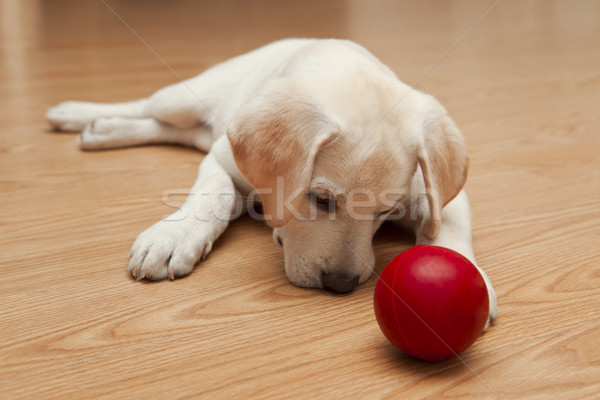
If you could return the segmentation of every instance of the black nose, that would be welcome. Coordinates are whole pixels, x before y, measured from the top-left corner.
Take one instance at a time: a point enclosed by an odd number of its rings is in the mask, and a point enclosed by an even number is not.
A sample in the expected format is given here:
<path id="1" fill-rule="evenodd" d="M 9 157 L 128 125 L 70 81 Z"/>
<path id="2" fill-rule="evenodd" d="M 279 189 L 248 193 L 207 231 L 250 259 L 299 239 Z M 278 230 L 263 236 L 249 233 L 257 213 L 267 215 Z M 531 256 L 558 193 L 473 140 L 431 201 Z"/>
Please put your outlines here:
<path id="1" fill-rule="evenodd" d="M 322 284 L 324 288 L 332 290 L 339 293 L 347 293 L 353 291 L 359 283 L 359 275 L 353 276 L 344 274 L 334 273 L 323 273 L 322 278 Z"/>

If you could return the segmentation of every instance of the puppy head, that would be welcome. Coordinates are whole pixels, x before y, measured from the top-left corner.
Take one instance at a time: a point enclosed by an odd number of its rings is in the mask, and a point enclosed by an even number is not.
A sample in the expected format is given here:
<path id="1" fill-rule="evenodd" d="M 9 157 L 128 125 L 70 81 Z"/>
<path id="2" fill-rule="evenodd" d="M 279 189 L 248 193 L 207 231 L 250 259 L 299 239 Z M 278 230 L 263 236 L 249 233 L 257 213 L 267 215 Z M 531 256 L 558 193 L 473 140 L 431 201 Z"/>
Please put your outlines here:
<path id="1" fill-rule="evenodd" d="M 228 132 L 235 160 L 241 173 L 260 194 L 267 223 L 274 228 L 274 238 L 284 247 L 285 269 L 290 282 L 303 287 L 327 287 L 340 292 L 348 292 L 370 276 L 375 260 L 372 247 L 372 237 L 387 215 L 393 211 L 400 189 L 385 198 L 381 193 L 392 186 L 405 188 L 416 167 L 416 157 L 401 157 L 391 152 L 380 136 L 361 145 L 337 125 L 305 94 L 299 97 L 299 89 L 286 82 L 277 82 L 277 86 L 249 104 L 241 112 L 234 129 Z M 401 168 L 394 160 L 412 158 L 407 168 Z"/>
<path id="2" fill-rule="evenodd" d="M 241 173 L 260 194 L 267 223 L 274 228 L 274 239 L 283 246 L 286 273 L 291 282 L 302 287 L 327 287 L 340 292 L 349 291 L 370 276 L 375 260 L 371 243 L 374 233 L 389 215 L 404 212 L 402 205 L 410 195 L 410 183 L 419 165 L 425 182 L 430 214 L 421 225 L 427 237 L 434 237 L 439 229 L 441 210 L 460 190 L 466 178 L 467 159 L 461 134 L 436 100 L 420 93 L 421 106 L 409 108 L 400 113 L 392 113 L 372 130 L 372 120 L 363 124 L 356 118 L 365 112 L 347 105 L 335 113 L 323 109 L 318 101 L 287 80 L 282 79 L 268 84 L 267 89 L 242 109 L 232 131 L 228 132 L 235 160 Z M 352 124 L 342 125 L 351 119 Z"/>

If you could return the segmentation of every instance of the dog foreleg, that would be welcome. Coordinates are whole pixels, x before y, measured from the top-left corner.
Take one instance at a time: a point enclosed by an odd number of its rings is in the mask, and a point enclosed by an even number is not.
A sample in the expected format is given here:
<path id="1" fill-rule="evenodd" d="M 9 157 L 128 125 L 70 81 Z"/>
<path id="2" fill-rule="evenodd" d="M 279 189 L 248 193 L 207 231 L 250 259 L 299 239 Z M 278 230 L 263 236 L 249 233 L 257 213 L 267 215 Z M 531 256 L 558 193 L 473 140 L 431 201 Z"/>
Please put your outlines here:
<path id="1" fill-rule="evenodd" d="M 468 199 L 466 194 L 463 190 L 451 201 L 442 210 L 440 231 L 435 238 L 431 239 L 426 237 L 421 227 L 429 212 L 426 204 L 427 200 L 425 196 L 421 196 L 413 201 L 414 206 L 418 207 L 418 218 L 411 224 L 415 231 L 417 244 L 434 245 L 448 248 L 458 252 L 467 258 L 477 267 L 483 278 L 487 286 L 490 304 L 489 309 L 489 319 L 484 330 L 487 330 L 493 320 L 497 315 L 498 311 L 496 294 L 490 281 L 487 275 L 478 265 L 475 258 L 472 246 L 471 225 L 471 214 Z"/>
<path id="2" fill-rule="evenodd" d="M 86 126 L 99 118 L 106 117 L 145 118 L 150 116 L 147 108 L 149 99 L 142 99 L 134 101 L 119 103 L 98 103 L 75 101 L 69 101 L 61 103 L 49 109 L 46 113 L 46 119 L 55 130 L 66 132 L 81 132 Z"/>
<path id="3" fill-rule="evenodd" d="M 131 248 L 127 270 L 137 279 L 159 280 L 168 278 L 172 279 L 188 275 L 193 269 L 196 263 L 204 259 L 211 250 L 214 242 L 225 230 L 242 200 L 236 194 L 231 177 L 217 161 L 213 154 L 209 153 L 204 159 L 200 166 L 197 180 L 183 206 L 177 212 L 155 224 L 139 235 Z"/>

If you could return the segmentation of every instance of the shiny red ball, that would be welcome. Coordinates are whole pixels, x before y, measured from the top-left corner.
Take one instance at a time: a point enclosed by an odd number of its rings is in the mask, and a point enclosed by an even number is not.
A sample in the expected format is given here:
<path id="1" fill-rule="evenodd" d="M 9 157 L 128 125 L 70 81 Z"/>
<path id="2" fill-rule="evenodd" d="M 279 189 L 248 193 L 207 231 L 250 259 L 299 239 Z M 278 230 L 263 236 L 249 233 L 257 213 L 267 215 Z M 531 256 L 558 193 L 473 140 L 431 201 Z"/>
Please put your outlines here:
<path id="1" fill-rule="evenodd" d="M 376 317 L 381 330 L 391 343 L 408 355 L 433 362 L 438 362 L 456 355 L 470 347 L 481 334 L 487 322 L 489 310 L 489 300 L 485 282 L 476 267 L 462 255 L 450 249 L 434 246 L 418 245 L 398 255 L 384 269 L 376 285 L 374 293 L 374 305 Z"/>

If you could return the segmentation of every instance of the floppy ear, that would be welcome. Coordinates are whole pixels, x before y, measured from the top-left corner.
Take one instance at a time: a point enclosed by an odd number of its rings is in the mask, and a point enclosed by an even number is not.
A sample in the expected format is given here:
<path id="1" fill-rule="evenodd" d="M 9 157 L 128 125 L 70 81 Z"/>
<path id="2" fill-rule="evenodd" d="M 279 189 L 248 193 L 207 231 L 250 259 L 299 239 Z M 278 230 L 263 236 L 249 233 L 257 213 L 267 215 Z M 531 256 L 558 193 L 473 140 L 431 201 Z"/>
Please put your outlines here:
<path id="1" fill-rule="evenodd" d="M 432 240 L 437 234 L 440 229 L 442 208 L 454 198 L 462 189 L 466 181 L 469 161 L 462 135 L 453 120 L 443 110 L 442 114 L 425 122 L 423 139 L 419 147 L 417 156 L 419 165 L 424 177 L 430 213 L 429 219 L 425 220 L 422 226 L 423 234 Z"/>
<path id="2" fill-rule="evenodd" d="M 267 223 L 273 227 L 284 226 L 293 216 L 298 202 L 309 186 L 317 153 L 333 137 L 335 129 L 328 123 L 321 113 L 308 103 L 300 101 L 289 94 L 271 93 L 268 99 L 264 96 L 254 100 L 241 111 L 240 116 L 234 125 L 234 129 L 227 131 L 236 163 L 240 171 L 252 186 L 260 192 Z"/>

